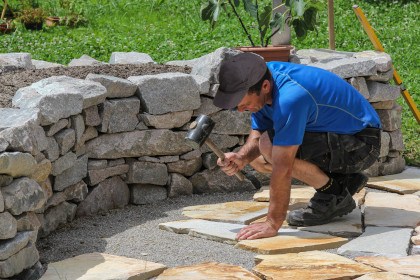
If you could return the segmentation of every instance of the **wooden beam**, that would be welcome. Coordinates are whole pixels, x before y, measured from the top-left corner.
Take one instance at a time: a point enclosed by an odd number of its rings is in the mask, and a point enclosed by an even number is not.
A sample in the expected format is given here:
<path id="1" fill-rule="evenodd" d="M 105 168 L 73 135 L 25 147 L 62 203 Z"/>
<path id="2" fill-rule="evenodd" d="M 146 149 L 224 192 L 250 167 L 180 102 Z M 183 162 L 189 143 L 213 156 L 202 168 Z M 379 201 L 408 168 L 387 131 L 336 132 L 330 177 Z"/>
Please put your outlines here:
<path id="1" fill-rule="evenodd" d="M 333 50 L 335 50 L 335 41 L 334 22 L 334 0 L 328 0 L 328 21 L 329 39 L 329 48 Z"/>

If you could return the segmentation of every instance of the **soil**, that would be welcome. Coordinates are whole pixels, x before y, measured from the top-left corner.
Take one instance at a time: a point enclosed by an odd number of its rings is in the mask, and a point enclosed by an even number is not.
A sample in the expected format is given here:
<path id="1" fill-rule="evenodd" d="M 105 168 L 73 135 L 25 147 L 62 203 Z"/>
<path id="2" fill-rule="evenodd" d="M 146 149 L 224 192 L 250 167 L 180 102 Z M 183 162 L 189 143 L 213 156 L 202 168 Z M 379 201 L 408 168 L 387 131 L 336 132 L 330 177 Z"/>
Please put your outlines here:
<path id="1" fill-rule="evenodd" d="M 75 78 L 85 79 L 89 73 L 108 75 L 125 79 L 131 76 L 150 75 L 162 73 L 175 72 L 190 73 L 191 69 L 188 67 L 183 67 L 168 65 L 163 65 L 148 63 L 149 64 L 129 65 L 111 65 L 89 66 L 61 67 L 33 70 L 22 70 L 0 74 L 0 108 L 12 108 L 12 98 L 18 89 L 28 86 L 37 81 L 53 76 L 58 76 L 63 75 Z"/>

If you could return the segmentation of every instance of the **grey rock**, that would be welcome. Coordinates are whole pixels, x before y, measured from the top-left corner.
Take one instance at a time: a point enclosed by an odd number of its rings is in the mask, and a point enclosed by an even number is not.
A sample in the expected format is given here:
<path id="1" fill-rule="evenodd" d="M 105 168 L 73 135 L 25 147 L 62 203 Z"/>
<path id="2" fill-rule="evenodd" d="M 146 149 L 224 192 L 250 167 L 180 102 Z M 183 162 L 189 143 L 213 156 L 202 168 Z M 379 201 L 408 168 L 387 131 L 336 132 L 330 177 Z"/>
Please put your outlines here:
<path id="1" fill-rule="evenodd" d="M 192 76 L 195 80 L 198 86 L 199 86 L 199 90 L 200 94 L 208 94 L 210 88 L 210 84 L 209 80 L 202 76 L 196 75 L 192 75 Z"/>
<path id="2" fill-rule="evenodd" d="M 13 181 L 13 177 L 8 175 L 0 174 L 0 188 L 8 185 Z M 2 204 L 2 199 L 0 199 L 0 212 L 2 212 L 3 211 L 1 206 Z M 0 193 L 0 198 L 1 196 L 1 191 Z"/>
<path id="3" fill-rule="evenodd" d="M 182 61 L 172 61 L 165 63 L 171 65 L 188 66 L 192 68 L 191 75 L 197 75 L 202 76 L 209 80 L 210 84 L 219 83 L 218 78 L 221 64 L 224 60 L 234 56 L 242 52 L 232 49 L 223 47 L 219 48 L 213 52 L 205 55 L 201 57 L 195 59 Z"/>
<path id="4" fill-rule="evenodd" d="M 122 179 L 118 177 L 112 177 L 102 182 L 89 193 L 85 200 L 78 205 L 76 215 L 79 216 L 85 216 L 107 211 L 111 209 L 117 208 L 121 208 L 129 203 L 130 192 L 128 187 L 126 183 Z"/>
<path id="5" fill-rule="evenodd" d="M 384 227 L 372 227 L 368 226 L 360 237 L 352 240 L 339 248 L 337 252 L 341 255 L 349 256 L 350 257 L 361 256 L 369 254 L 375 254 L 385 256 L 407 256 L 407 252 L 409 247 L 410 238 L 412 229 L 406 228 Z"/>
<path id="6" fill-rule="evenodd" d="M 76 211 L 77 206 L 74 204 L 66 202 L 62 202 L 62 203 L 54 207 L 49 208 L 43 215 L 39 214 L 38 218 L 41 224 L 41 227 L 39 231 L 39 236 L 42 238 L 48 236 L 52 232 L 56 230 L 59 226 L 64 225 L 72 221 L 75 217 Z"/>
<path id="7" fill-rule="evenodd" d="M 202 161 L 201 157 L 197 158 L 194 158 L 186 160 L 181 160 L 176 162 L 170 163 L 167 164 L 168 170 L 168 172 L 174 173 L 178 173 L 188 177 L 193 175 L 195 173 L 200 170 L 202 165 Z"/>
<path id="8" fill-rule="evenodd" d="M 136 128 L 136 130 L 146 130 L 149 128 L 141 121 L 140 121 Z"/>
<path id="9" fill-rule="evenodd" d="M 216 107 L 213 103 L 213 99 L 206 97 L 202 96 L 200 97 L 201 101 L 201 105 L 200 108 L 199 108 L 193 112 L 193 116 L 197 116 L 201 114 L 206 115 L 211 115 L 218 112 L 222 110 L 221 108 Z"/>
<path id="10" fill-rule="evenodd" d="M 369 92 L 365 78 L 361 77 L 353 77 L 349 79 L 349 83 L 358 91 L 362 94 L 365 99 L 369 99 Z"/>
<path id="11" fill-rule="evenodd" d="M 63 191 L 54 193 L 52 197 L 48 200 L 44 208 L 47 209 L 51 207 L 56 206 L 60 204 L 65 201 L 71 201 L 77 203 L 81 202 L 86 198 L 88 193 L 88 189 L 87 184 L 83 182 L 85 181 L 81 181 L 78 183 L 68 187 Z"/>
<path id="12" fill-rule="evenodd" d="M 32 63 L 36 70 L 37 69 L 44 69 L 60 67 L 65 67 L 64 65 L 56 63 L 49 62 L 40 60 L 36 60 L 32 59 Z"/>
<path id="13" fill-rule="evenodd" d="M 377 82 L 371 81 L 367 81 L 367 84 L 370 96 L 369 98 L 369 102 L 375 102 L 393 100 L 397 99 L 400 95 L 400 90 L 398 86 Z"/>
<path id="14" fill-rule="evenodd" d="M 44 153 L 48 160 L 49 159 L 50 161 L 54 161 L 59 158 L 60 154 L 60 148 L 57 142 L 54 137 L 47 137 L 48 148 Z"/>
<path id="15" fill-rule="evenodd" d="M 168 192 L 168 196 L 171 197 L 175 197 L 183 195 L 191 195 L 193 192 L 193 188 L 192 184 L 188 179 L 181 175 L 176 173 L 172 173 L 170 176 L 170 180 Z"/>
<path id="16" fill-rule="evenodd" d="M 391 110 L 376 110 L 380 118 L 383 130 L 391 132 L 401 128 L 402 120 L 401 121 L 402 107 L 398 105 Z"/>
<path id="17" fill-rule="evenodd" d="M 95 160 L 89 159 L 88 162 L 88 171 L 91 170 L 95 170 L 107 168 L 108 164 L 107 160 Z"/>
<path id="18" fill-rule="evenodd" d="M 38 219 L 36 214 L 33 212 L 26 212 L 16 217 L 15 217 L 17 221 L 17 230 L 18 232 L 25 231 L 38 231 L 41 225 Z"/>
<path id="19" fill-rule="evenodd" d="M 82 179 L 86 177 L 87 173 L 87 166 L 88 158 L 86 155 L 77 159 L 76 164 L 72 167 L 66 170 L 55 178 L 54 185 L 54 191 L 61 191 L 65 189 L 67 187 L 75 184 L 82 180 Z"/>
<path id="20" fill-rule="evenodd" d="M 385 72 L 391 70 L 392 66 L 392 60 L 389 54 L 385 53 L 386 52 L 372 51 L 364 51 L 360 52 L 354 53 L 353 57 L 358 58 L 367 58 L 373 60 L 376 64 L 376 65 L 378 72 Z"/>
<path id="21" fill-rule="evenodd" d="M 138 94 L 142 104 L 142 110 L 147 113 L 152 114 L 163 114 L 171 112 L 186 111 L 194 110 L 200 108 L 200 96 L 199 87 L 191 75 L 182 73 L 161 73 L 163 74 L 128 77 L 128 80 L 138 85 L 139 90 Z"/>
<path id="22" fill-rule="evenodd" d="M 98 82 L 106 88 L 107 92 L 107 98 L 120 98 L 129 97 L 134 95 L 137 89 L 137 85 L 134 84 L 125 79 L 115 77 L 106 75 L 102 75 L 90 73 L 85 79 L 93 81 Z"/>
<path id="23" fill-rule="evenodd" d="M 87 55 L 82 55 L 80 58 L 76 59 L 72 59 L 68 65 L 69 67 L 80 66 L 95 66 L 102 65 L 106 64 L 106 63 L 99 61 Z"/>
<path id="24" fill-rule="evenodd" d="M 127 183 L 136 183 L 145 184 L 164 185 L 168 182 L 168 178 L 169 174 L 166 165 L 161 163 L 143 162 L 139 161 L 133 161 L 129 163 L 129 169 L 127 177 Z"/>
<path id="25" fill-rule="evenodd" d="M 52 169 L 51 174 L 54 176 L 56 176 L 60 174 L 66 170 L 72 167 L 76 164 L 77 157 L 74 153 L 70 152 L 69 152 L 52 163 Z"/>
<path id="26" fill-rule="evenodd" d="M 394 100 L 387 100 L 389 101 L 384 101 L 371 103 L 374 109 L 379 109 L 386 110 L 393 109 L 391 108 L 395 107 L 396 103 Z"/>
<path id="27" fill-rule="evenodd" d="M 48 127 L 47 130 L 46 136 L 50 137 L 51 136 L 52 136 L 61 130 L 67 127 L 69 122 L 68 119 L 60 119 L 60 120 Z"/>
<path id="28" fill-rule="evenodd" d="M 326 62 L 322 61 L 309 64 L 311 66 L 317 67 L 334 73 L 343 78 L 348 78 L 362 76 L 368 76 L 376 74 L 377 68 L 376 63 L 372 60 L 368 58 L 362 58 L 348 57 L 350 58 L 345 58 L 337 60 L 334 60 Z"/>
<path id="29" fill-rule="evenodd" d="M 329 62 L 331 61 L 338 60 L 351 57 L 354 53 L 346 52 L 341 52 L 328 49 L 304 49 L 300 50 L 297 50 L 297 51 L 295 55 L 300 63 L 301 64 L 309 64 L 307 63 L 301 63 L 306 61 L 310 63 L 321 62 Z"/>
<path id="30" fill-rule="evenodd" d="M 165 200 L 167 197 L 167 191 L 165 187 L 164 187 L 152 185 L 132 184 L 134 185 L 130 185 L 130 202 L 133 204 L 140 205 L 154 203 L 158 201 Z"/>
<path id="31" fill-rule="evenodd" d="M 0 260 L 5 260 L 3 259 L 2 258 L 2 252 L 1 254 L 2 248 L 2 242 L 1 240 L 13 238 L 15 235 L 16 237 L 17 229 L 17 222 L 15 218 L 8 212 L 6 211 L 7 212 L 0 213 Z"/>
<path id="32" fill-rule="evenodd" d="M 11 239 L 3 241 L 0 241 L 0 261 L 6 260 L 7 259 L 18 252 L 22 249 L 26 247 L 29 241 L 30 241 L 31 233 L 30 231 L 23 231 L 25 232 L 20 232 L 18 233 Z"/>
<path id="33" fill-rule="evenodd" d="M 216 123 L 212 133 L 234 135 L 248 135 L 251 129 L 251 123 L 250 119 L 251 113 L 247 112 L 241 113 L 237 111 L 224 110 L 211 115 L 212 120 Z"/>
<path id="34" fill-rule="evenodd" d="M 103 102 L 106 97 L 106 89 L 100 84 L 96 82 L 61 76 L 54 76 L 35 83 L 28 87 L 22 88 L 17 91 L 12 101 L 13 105 L 22 108 L 38 108 L 40 111 L 41 124 L 46 125 L 57 122 L 60 119 L 81 113 L 83 109 Z"/>
<path id="35" fill-rule="evenodd" d="M 103 103 L 103 107 L 101 107 L 100 114 L 102 119 L 101 132 L 114 133 L 129 131 L 133 131 L 136 127 L 139 121 L 138 120 L 137 115 L 140 109 L 140 100 L 136 97 L 131 97 L 122 99 L 108 100 Z"/>
<path id="36" fill-rule="evenodd" d="M 170 163 L 174 162 L 179 161 L 179 156 L 163 156 L 159 157 L 159 162 L 162 163 Z"/>
<path id="37" fill-rule="evenodd" d="M 145 53 L 131 52 L 113 52 L 111 55 L 109 63 L 112 64 L 137 64 L 154 63 L 154 61 L 149 55 Z"/>
<path id="38" fill-rule="evenodd" d="M 54 137 L 58 144 L 60 150 L 60 154 L 63 155 L 67 153 L 75 144 L 76 140 L 76 134 L 74 129 L 72 129 L 68 128 L 68 129 L 63 130 L 56 134 Z"/>
<path id="39" fill-rule="evenodd" d="M 128 172 L 129 170 L 129 165 L 125 164 L 121 165 L 120 165 L 104 168 L 106 169 L 93 170 L 89 170 L 88 173 L 89 181 L 89 185 L 92 186 L 97 184 L 101 182 L 110 177 L 124 174 Z"/>
<path id="40" fill-rule="evenodd" d="M 27 246 L 23 249 L 6 260 L 4 261 L 0 261 L 0 278 L 8 278 L 18 274 L 24 270 L 31 267 L 38 262 L 39 258 L 39 254 L 35 246 L 32 242 L 29 242 Z"/>
<path id="41" fill-rule="evenodd" d="M 101 124 L 101 119 L 99 115 L 98 108 L 96 105 L 87 108 L 83 110 L 83 115 L 86 127 L 87 126 L 97 126 Z"/>
<path id="42" fill-rule="evenodd" d="M 193 111 L 182 111 L 180 112 L 176 112 L 168 113 L 161 115 L 159 115 L 141 114 L 141 118 L 144 123 L 148 126 L 150 126 L 154 127 L 158 129 L 163 129 L 167 128 L 168 129 L 181 127 L 189 121 L 190 121 Z"/>
<path id="43" fill-rule="evenodd" d="M 180 156 L 180 159 L 184 160 L 188 160 L 193 159 L 200 158 L 202 154 L 200 150 L 193 150 L 193 151 L 186 153 Z"/>
<path id="44" fill-rule="evenodd" d="M 160 160 L 158 158 L 154 157 L 146 156 L 141 156 L 143 157 L 139 157 L 138 160 L 144 162 L 149 162 L 160 163 Z"/>
<path id="45" fill-rule="evenodd" d="M 39 184 L 35 181 L 31 179 L 24 177 L 15 180 L 9 185 L 3 188 L 2 191 L 5 203 L 5 209 L 9 211 L 12 215 L 19 215 L 24 212 L 33 211 L 41 207 L 46 202 L 46 198 L 42 189 Z"/>
<path id="46" fill-rule="evenodd" d="M 381 144 L 380 153 L 379 157 L 383 157 L 387 155 L 388 155 L 390 147 L 390 137 L 389 133 L 385 132 L 381 132 Z"/>
<path id="47" fill-rule="evenodd" d="M 52 185 L 51 178 L 48 178 L 48 179 L 41 183 L 39 183 L 44 193 L 44 195 L 47 199 L 51 197 L 53 194 L 53 190 Z"/>
<path id="48" fill-rule="evenodd" d="M 8 148 L 9 144 L 5 139 L 1 138 L 0 139 L 0 152 L 2 152 L 6 150 Z"/>
<path id="49" fill-rule="evenodd" d="M 239 138 L 235 136 L 223 135 L 212 133 L 209 137 L 217 147 L 223 151 L 226 149 L 233 147 L 239 143 Z M 205 144 L 200 147 L 201 152 L 204 153 L 209 152 L 211 151 L 209 147 Z"/>
<path id="50" fill-rule="evenodd" d="M 204 172 L 197 173 L 190 178 L 194 188 L 194 193 L 208 193 L 225 192 L 246 191 L 250 191 L 255 190 L 254 185 L 247 179 L 241 182 L 234 176 L 228 176 L 222 171 L 218 168 L 215 169 L 202 171 Z"/>
<path id="51" fill-rule="evenodd" d="M 126 163 L 125 159 L 124 158 L 120 158 L 120 159 L 109 160 L 108 163 L 109 164 L 106 166 L 111 167 L 122 165 Z"/>
<path id="52" fill-rule="evenodd" d="M 79 145 L 83 144 L 83 145 L 88 141 L 97 137 L 98 136 L 98 132 L 95 127 L 90 126 L 85 129 L 85 130 L 80 141 Z"/>
<path id="53" fill-rule="evenodd" d="M 4 211 L 4 200 L 3 196 L 1 192 L 1 185 L 0 188 L 0 213 Z M 2 178 L 2 177 L 0 174 L 0 182 Z M 13 179 L 9 176 L 11 178 L 10 182 L 12 182 Z"/>
<path id="54" fill-rule="evenodd" d="M 184 138 L 186 133 L 182 132 L 174 132 L 167 130 L 145 130 L 141 131 L 126 132 L 117 134 L 104 134 L 86 143 L 86 147 L 88 152 L 89 158 L 104 159 L 112 159 L 126 157 L 155 156 L 162 155 L 177 155 L 191 151 L 191 147 L 186 144 Z"/>
<path id="55" fill-rule="evenodd" d="M 379 170 L 380 170 L 380 175 L 384 176 L 385 175 L 389 175 L 401 173 L 405 168 L 405 161 L 404 159 L 401 155 L 397 157 L 391 158 L 390 156 L 387 161 L 383 163 Z"/>
<path id="56" fill-rule="evenodd" d="M 9 175 L 16 178 L 24 176 L 28 176 L 32 174 L 37 163 L 35 159 L 32 155 L 28 153 L 12 152 L 5 152 L 0 155 L 0 173 L 2 174 Z"/>
<path id="57" fill-rule="evenodd" d="M 216 94 L 217 93 L 220 86 L 220 84 L 211 84 L 208 94 L 204 94 L 204 95 L 214 98 Z"/>
<path id="58" fill-rule="evenodd" d="M 4 54 L 0 54 L 0 74 L 12 71 L 19 70 L 23 69 L 24 70 L 34 69 L 35 68 L 32 63 L 31 54 L 27 53 L 8 53 Z"/>
<path id="59" fill-rule="evenodd" d="M 398 129 L 391 132 L 389 132 L 390 138 L 390 150 L 393 150 L 400 151 L 400 152 L 404 151 L 404 147 L 402 131 L 399 129 Z"/>
<path id="60" fill-rule="evenodd" d="M 203 162 L 203 166 L 206 168 L 211 170 L 217 167 L 217 160 L 218 158 L 216 154 L 212 153 L 206 153 L 202 155 Z"/>
<path id="61" fill-rule="evenodd" d="M 51 174 L 52 166 L 51 162 L 47 159 L 43 159 L 41 162 L 37 163 L 33 171 L 33 173 L 28 177 L 34 180 L 38 183 L 41 183 L 45 181 L 49 176 Z"/>
<path id="62" fill-rule="evenodd" d="M 19 279 L 26 280 L 41 279 L 45 272 L 45 269 L 43 265 L 38 261 L 36 264 L 29 268 L 24 270 L 24 271 L 16 276 L 18 280 Z"/>
<path id="63" fill-rule="evenodd" d="M 82 115 L 76 115 L 70 117 L 71 122 L 71 126 L 75 131 L 76 144 L 79 144 L 82 138 L 83 134 L 85 130 L 85 126 L 84 121 Z"/>
<path id="64" fill-rule="evenodd" d="M 384 72 L 378 72 L 377 74 L 367 77 L 367 80 L 371 81 L 382 82 L 388 82 L 393 78 L 393 74 L 394 72 L 392 68 L 391 70 Z"/>

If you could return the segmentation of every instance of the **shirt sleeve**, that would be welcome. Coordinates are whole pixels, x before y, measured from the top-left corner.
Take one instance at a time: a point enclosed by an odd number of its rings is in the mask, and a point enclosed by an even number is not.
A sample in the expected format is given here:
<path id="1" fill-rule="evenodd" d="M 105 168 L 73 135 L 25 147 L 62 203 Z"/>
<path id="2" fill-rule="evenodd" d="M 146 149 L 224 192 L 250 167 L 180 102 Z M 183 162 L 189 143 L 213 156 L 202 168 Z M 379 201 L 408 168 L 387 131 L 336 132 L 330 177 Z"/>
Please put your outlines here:
<path id="1" fill-rule="evenodd" d="M 272 120 L 268 117 L 269 114 L 270 116 L 272 112 L 266 112 L 270 110 L 267 106 L 267 105 L 263 107 L 263 109 L 257 112 L 251 114 L 251 127 L 253 130 L 264 131 L 268 130 L 273 128 L 273 124 Z"/>

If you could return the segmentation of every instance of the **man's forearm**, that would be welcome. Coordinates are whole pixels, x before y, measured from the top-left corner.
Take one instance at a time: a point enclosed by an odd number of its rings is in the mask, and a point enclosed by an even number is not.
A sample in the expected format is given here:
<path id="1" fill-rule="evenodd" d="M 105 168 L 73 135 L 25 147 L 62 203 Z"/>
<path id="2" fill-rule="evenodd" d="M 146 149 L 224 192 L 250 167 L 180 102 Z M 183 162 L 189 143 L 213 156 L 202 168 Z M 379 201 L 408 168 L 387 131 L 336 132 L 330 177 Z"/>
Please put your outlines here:
<path id="1" fill-rule="evenodd" d="M 260 155 L 259 142 L 260 136 L 261 138 L 261 134 L 260 132 L 255 130 L 251 130 L 251 131 L 246 142 L 239 151 L 238 154 L 248 163 L 252 162 L 255 159 Z"/>
<path id="2" fill-rule="evenodd" d="M 279 174 L 274 168 L 273 171 L 270 183 L 270 199 L 269 208 L 268 212 L 267 219 L 276 229 L 279 229 L 286 218 L 290 197 L 290 192 L 291 178 L 285 174 Z"/>

